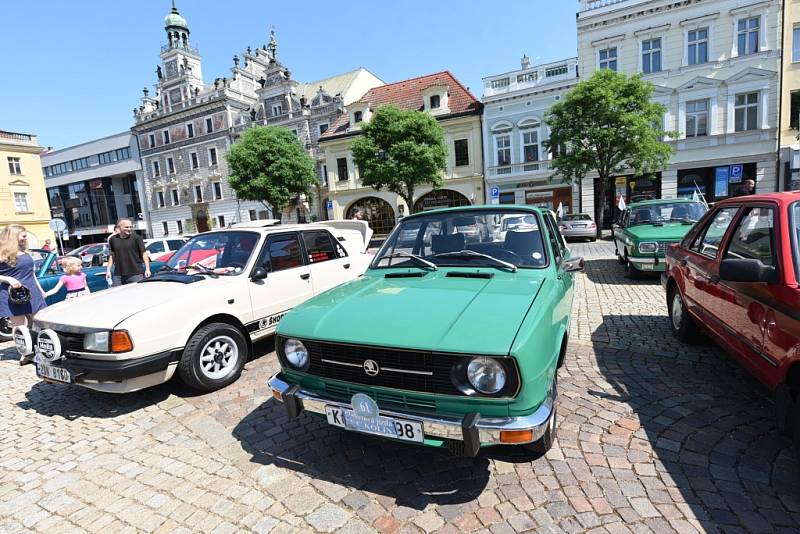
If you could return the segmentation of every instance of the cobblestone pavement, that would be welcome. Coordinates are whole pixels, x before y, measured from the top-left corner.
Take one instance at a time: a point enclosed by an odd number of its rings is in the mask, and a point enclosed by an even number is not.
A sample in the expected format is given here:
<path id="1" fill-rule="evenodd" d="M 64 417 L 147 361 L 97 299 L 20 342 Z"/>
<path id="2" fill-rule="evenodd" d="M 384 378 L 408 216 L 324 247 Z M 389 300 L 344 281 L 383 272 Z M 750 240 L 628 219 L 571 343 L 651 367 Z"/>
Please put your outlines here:
<path id="1" fill-rule="evenodd" d="M 259 532 L 323 531 L 328 532 L 690 532 L 797 532 L 800 527 L 799 474 L 787 440 L 777 434 L 771 416 L 772 406 L 764 390 L 710 342 L 692 346 L 677 343 L 669 333 L 662 290 L 657 279 L 634 281 L 624 279 L 609 242 L 573 245 L 573 250 L 587 258 L 586 274 L 578 277 L 569 355 L 559 374 L 559 431 L 556 446 L 544 457 L 533 457 L 510 447 L 485 450 L 475 459 L 455 458 L 444 452 L 379 440 L 334 429 L 308 415 L 289 421 L 282 408 L 266 396 L 265 379 L 278 367 L 269 342 L 259 346 L 260 357 L 250 362 L 238 383 L 215 394 L 196 396 L 176 382 L 122 397 L 37 382 L 30 367 L 19 368 L 10 349 L 1 352 L 0 375 L 0 532 L 56 531 Z"/>

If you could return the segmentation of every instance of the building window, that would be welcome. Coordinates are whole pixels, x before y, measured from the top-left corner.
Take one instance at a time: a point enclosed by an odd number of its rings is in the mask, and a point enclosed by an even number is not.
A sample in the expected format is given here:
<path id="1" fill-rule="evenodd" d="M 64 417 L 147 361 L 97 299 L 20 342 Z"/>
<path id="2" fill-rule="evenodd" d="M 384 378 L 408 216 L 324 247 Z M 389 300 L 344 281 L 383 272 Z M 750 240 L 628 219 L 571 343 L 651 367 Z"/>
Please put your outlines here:
<path id="1" fill-rule="evenodd" d="M 187 137 L 190 138 L 194 138 L 194 127 L 192 123 L 187 123 L 189 124 L 186 124 Z"/>
<path id="2" fill-rule="evenodd" d="M 170 191 L 172 203 L 173 206 L 177 206 L 180 205 L 179 198 L 179 193 L 177 188 L 174 188 L 170 190 Z"/>
<path id="3" fill-rule="evenodd" d="M 195 152 L 190 153 L 191 169 L 195 169 L 199 168 L 199 161 L 198 156 L 196 152 Z"/>
<path id="4" fill-rule="evenodd" d="M 798 129 L 800 122 L 800 91 L 792 91 L 790 94 L 790 128 L 794 129 Z"/>
<path id="5" fill-rule="evenodd" d="M 355 111 L 354 114 L 354 122 L 357 123 L 362 122 L 363 118 L 363 112 L 361 111 Z"/>
<path id="6" fill-rule="evenodd" d="M 503 78 L 501 79 L 493 80 L 490 82 L 491 88 L 495 89 L 507 87 L 509 86 L 510 82 L 509 78 Z"/>
<path id="7" fill-rule="evenodd" d="M 29 207 L 27 197 L 27 193 L 14 192 L 14 196 L 15 204 L 15 209 L 16 213 L 29 213 Z"/>
<path id="8" fill-rule="evenodd" d="M 800 61 L 800 26 L 796 26 L 793 28 L 792 39 L 792 62 L 796 62 Z"/>
<path id="9" fill-rule="evenodd" d="M 168 235 L 169 231 L 168 230 L 168 222 L 164 221 L 162 223 L 163 230 L 163 234 L 166 235 Z"/>
<path id="10" fill-rule="evenodd" d="M 168 174 L 175 174 L 175 168 L 174 161 L 172 157 L 167 157 Z"/>
<path id="11" fill-rule="evenodd" d="M 617 71 L 617 48 L 615 47 L 599 50 L 599 68 L 601 69 L 606 68 L 613 71 Z"/>
<path id="12" fill-rule="evenodd" d="M 152 164 L 153 170 L 153 174 L 156 178 L 157 177 L 161 176 L 159 161 L 153 161 Z"/>
<path id="13" fill-rule="evenodd" d="M 319 124 L 319 134 L 321 135 L 325 133 L 328 129 L 329 127 L 329 123 Z"/>
<path id="14" fill-rule="evenodd" d="M 135 212 L 134 208 L 132 204 L 126 204 L 126 213 L 128 217 L 135 217 Z"/>
<path id="15" fill-rule="evenodd" d="M 708 123 L 709 100 L 706 99 L 702 100 L 690 101 L 686 103 L 686 121 L 685 123 L 686 137 L 695 137 L 708 135 Z"/>
<path id="16" fill-rule="evenodd" d="M 456 166 L 465 166 L 469 165 L 469 158 L 468 139 L 459 139 L 454 141 L 454 145 L 455 163 Z"/>
<path id="17" fill-rule="evenodd" d="M 645 74 L 662 71 L 661 62 L 661 38 L 653 39 L 642 41 L 642 69 Z"/>
<path id="18" fill-rule="evenodd" d="M 529 131 L 525 131 L 522 133 L 523 145 L 523 157 L 525 163 L 533 162 L 537 162 L 539 158 L 538 131 L 534 130 Z"/>
<path id="19" fill-rule="evenodd" d="M 222 193 L 221 182 L 217 181 L 216 180 L 213 184 L 214 200 L 221 200 L 223 197 Z"/>
<path id="20" fill-rule="evenodd" d="M 195 185 L 194 188 L 194 194 L 195 202 L 203 202 L 202 186 L 200 185 Z"/>
<path id="21" fill-rule="evenodd" d="M 569 70 L 568 65 L 562 65 L 554 67 L 548 68 L 545 71 L 545 77 L 547 78 L 559 76 L 563 75 L 568 74 Z M 533 81 L 537 80 L 535 75 L 532 80 L 527 81 Z"/>
<path id="22" fill-rule="evenodd" d="M 273 103 L 271 107 L 273 117 L 278 116 L 283 114 L 283 108 L 281 103 Z"/>
<path id="23" fill-rule="evenodd" d="M 516 204 L 515 196 L 515 192 L 501 192 L 499 196 L 499 204 Z"/>
<path id="24" fill-rule="evenodd" d="M 249 217 L 251 221 L 257 220 L 257 214 L 256 210 L 249 210 Z"/>
<path id="25" fill-rule="evenodd" d="M 739 56 L 757 53 L 759 50 L 759 35 L 760 17 L 750 18 L 739 20 L 737 24 L 737 48 Z"/>
<path id="26" fill-rule="evenodd" d="M 155 135 L 153 134 L 149 134 L 149 147 L 151 148 L 155 148 L 156 144 Z"/>
<path id="27" fill-rule="evenodd" d="M 177 228 L 177 232 L 178 234 L 182 234 L 183 232 L 183 224 L 181 220 L 177 220 L 179 221 L 176 221 Z"/>
<path id="28" fill-rule="evenodd" d="M 168 130 L 164 130 L 162 133 L 163 139 L 164 144 L 169 144 L 170 142 L 170 135 Z"/>
<path id="29" fill-rule="evenodd" d="M 348 167 L 347 158 L 337 158 L 337 175 L 339 181 L 347 181 L 349 177 L 348 174 Z"/>
<path id="30" fill-rule="evenodd" d="M 528 73 L 517 75 L 517 83 L 529 83 L 536 82 L 538 78 L 538 74 L 536 72 Z M 547 78 L 547 69 L 545 72 Z"/>
<path id="31" fill-rule="evenodd" d="M 223 215 L 218 215 L 217 218 L 219 228 L 225 228 L 225 216 Z"/>
<path id="32" fill-rule="evenodd" d="M 22 175 L 21 168 L 21 163 L 19 157 L 7 157 L 8 165 L 10 174 L 15 175 Z"/>
<path id="33" fill-rule="evenodd" d="M 217 152 L 216 148 L 212 147 L 213 148 L 209 148 L 208 155 L 209 153 L 209 164 L 212 166 L 218 165 Z"/>
<path id="34" fill-rule="evenodd" d="M 689 31 L 687 40 L 688 52 L 688 64 L 691 65 L 700 64 L 708 62 L 708 28 L 703 28 Z"/>
<path id="35" fill-rule="evenodd" d="M 440 96 L 438 95 L 432 95 L 430 98 L 430 109 L 438 109 L 440 106 Z"/>
<path id="36" fill-rule="evenodd" d="M 735 131 L 741 131 L 754 130 L 758 128 L 759 94 L 757 91 L 752 93 L 738 94 L 735 97 Z"/>
<path id="37" fill-rule="evenodd" d="M 206 134 L 209 134 L 213 132 L 213 122 L 212 118 L 206 118 L 205 121 L 206 130 Z"/>
<path id="38" fill-rule="evenodd" d="M 161 208 L 165 207 L 165 199 L 164 192 L 162 191 L 158 191 L 157 194 L 158 207 Z"/>
<path id="39" fill-rule="evenodd" d="M 495 137 L 496 153 L 496 166 L 506 166 L 511 165 L 511 140 L 510 135 L 500 135 Z"/>

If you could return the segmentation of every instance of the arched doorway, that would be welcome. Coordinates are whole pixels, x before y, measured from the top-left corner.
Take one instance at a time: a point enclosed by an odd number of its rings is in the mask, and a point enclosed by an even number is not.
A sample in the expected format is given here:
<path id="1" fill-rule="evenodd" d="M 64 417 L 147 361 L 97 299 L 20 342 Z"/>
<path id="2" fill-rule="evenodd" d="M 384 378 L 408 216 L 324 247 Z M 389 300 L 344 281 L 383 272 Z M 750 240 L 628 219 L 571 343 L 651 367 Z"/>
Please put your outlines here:
<path id="1" fill-rule="evenodd" d="M 363 210 L 364 218 L 369 224 L 374 233 L 378 235 L 384 235 L 389 233 L 396 224 L 394 211 L 391 205 L 386 201 L 376 197 L 366 197 L 359 199 L 349 206 L 346 212 L 346 218 L 351 219 L 356 208 Z"/>
<path id="2" fill-rule="evenodd" d="M 414 212 L 424 211 L 433 209 L 450 207 L 467 206 L 472 203 L 464 195 L 456 191 L 447 189 L 440 189 L 431 191 L 417 199 L 414 204 Z"/>

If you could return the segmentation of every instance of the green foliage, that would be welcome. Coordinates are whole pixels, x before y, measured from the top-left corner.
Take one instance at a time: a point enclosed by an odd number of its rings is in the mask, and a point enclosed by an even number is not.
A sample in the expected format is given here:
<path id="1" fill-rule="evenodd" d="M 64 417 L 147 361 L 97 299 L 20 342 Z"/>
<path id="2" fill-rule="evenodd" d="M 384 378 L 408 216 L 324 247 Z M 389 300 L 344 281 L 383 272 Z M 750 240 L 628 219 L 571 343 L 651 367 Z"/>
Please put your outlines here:
<path id="1" fill-rule="evenodd" d="M 227 156 L 230 172 L 229 182 L 239 199 L 257 201 L 267 204 L 272 208 L 274 217 L 279 217 L 285 206 L 300 193 L 311 198 L 311 189 L 318 181 L 314 168 L 314 162 L 299 141 L 289 130 L 279 127 L 257 127 L 246 130 L 238 141 L 233 144 Z"/>
<path id="2" fill-rule="evenodd" d="M 418 111 L 401 109 L 393 105 L 386 105 L 377 109 L 370 121 L 362 125 L 362 135 L 353 142 L 351 149 L 362 183 L 377 190 L 384 188 L 401 196 L 413 213 L 415 188 L 430 183 L 436 189 L 443 184 L 443 172 L 446 168 L 447 152 L 442 128 L 432 116 Z"/>
<path id="3" fill-rule="evenodd" d="M 637 75 L 629 76 L 606 69 L 599 69 L 588 79 L 579 83 L 558 102 L 551 107 L 545 118 L 551 132 L 549 138 L 543 144 L 554 155 L 550 166 L 566 180 L 575 181 L 594 170 L 599 174 L 600 187 L 595 199 L 595 213 L 598 224 L 598 236 L 602 225 L 605 193 L 613 176 L 632 171 L 638 175 L 655 172 L 665 168 L 673 151 L 670 145 L 662 141 L 662 137 L 676 137 L 676 133 L 663 131 L 662 126 L 665 106 L 651 101 L 654 86 Z"/>

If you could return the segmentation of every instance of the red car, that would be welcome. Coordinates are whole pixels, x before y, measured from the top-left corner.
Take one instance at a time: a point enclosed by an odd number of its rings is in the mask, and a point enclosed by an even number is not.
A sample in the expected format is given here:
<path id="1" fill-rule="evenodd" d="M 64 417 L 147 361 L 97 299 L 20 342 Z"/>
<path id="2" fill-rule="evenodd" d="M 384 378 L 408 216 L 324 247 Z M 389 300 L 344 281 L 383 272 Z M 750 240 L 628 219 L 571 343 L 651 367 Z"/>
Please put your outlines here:
<path id="1" fill-rule="evenodd" d="M 670 246 L 666 254 L 666 272 L 662 275 L 673 333 L 680 341 L 689 341 L 702 329 L 738 359 L 746 369 L 774 393 L 779 429 L 790 431 L 800 460 L 800 191 L 738 197 L 718 202 L 690 231 L 681 243 Z"/>

